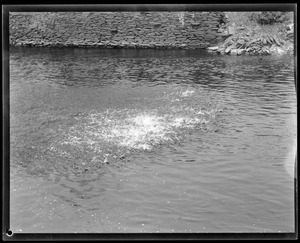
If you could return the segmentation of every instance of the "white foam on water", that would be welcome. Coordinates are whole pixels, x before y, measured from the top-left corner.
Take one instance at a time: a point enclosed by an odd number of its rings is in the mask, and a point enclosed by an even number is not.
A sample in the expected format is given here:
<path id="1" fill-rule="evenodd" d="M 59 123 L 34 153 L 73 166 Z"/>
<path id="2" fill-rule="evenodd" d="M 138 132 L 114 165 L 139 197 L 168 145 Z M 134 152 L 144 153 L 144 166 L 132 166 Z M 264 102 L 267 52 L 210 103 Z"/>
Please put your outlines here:
<path id="1" fill-rule="evenodd" d="M 172 135 L 176 135 L 176 128 L 186 127 L 190 127 L 195 124 L 200 122 L 200 119 L 195 119 L 187 117 L 182 117 L 162 116 L 150 114 L 137 114 L 136 116 L 126 119 L 122 122 L 116 125 L 110 130 L 108 130 L 104 139 L 107 139 L 115 143 L 120 146 L 124 146 L 129 148 L 149 150 L 156 144 L 161 143 L 172 140 Z"/>
<path id="2" fill-rule="evenodd" d="M 157 141 L 163 139 L 165 127 L 161 118 L 157 116 L 146 114 L 141 114 L 131 118 L 125 119 L 125 121 L 115 125 L 112 129 L 107 131 L 106 138 L 103 138 L 114 142 L 119 145 L 122 146 L 139 149 L 151 149 L 151 142 Z"/>
<path id="3" fill-rule="evenodd" d="M 195 92 L 194 90 L 187 90 L 183 92 L 182 92 L 181 96 L 185 97 L 189 96 Z"/>
<path id="4" fill-rule="evenodd" d="M 202 92 L 200 97 L 196 91 L 190 88 L 186 90 L 175 91 L 166 96 L 169 103 L 165 104 L 164 101 L 160 106 L 142 109 L 132 108 L 114 109 L 110 108 L 100 112 L 96 110 L 92 111 L 88 114 L 81 114 L 76 117 L 76 124 L 58 133 L 57 143 L 52 144 L 51 150 L 62 156 L 67 155 L 63 152 L 68 151 L 71 159 L 84 156 L 89 158 L 93 161 L 103 161 L 111 156 L 120 157 L 132 149 L 145 150 L 151 150 L 155 146 L 161 144 L 171 143 L 182 139 L 186 133 L 186 129 L 200 129 L 212 120 L 215 114 L 218 110 L 209 106 L 203 102 L 204 96 Z M 184 97 L 185 101 L 179 104 L 170 102 L 175 97 Z M 104 155 L 109 153 L 109 156 Z"/>
<path id="5" fill-rule="evenodd" d="M 164 143 L 176 139 L 180 129 L 189 129 L 193 128 L 198 124 L 207 123 L 206 117 L 193 114 L 186 114 L 182 115 L 174 114 L 159 114 L 153 111 L 146 112 L 122 110 L 118 111 L 115 110 L 111 112 L 93 113 L 84 118 L 76 125 L 70 128 L 69 131 L 65 132 L 64 137 L 60 143 L 77 147 L 82 147 L 84 146 L 96 152 L 100 152 L 104 144 L 109 144 L 115 146 L 125 147 L 131 149 L 137 149 L 148 150 L 152 149 L 155 145 Z"/>

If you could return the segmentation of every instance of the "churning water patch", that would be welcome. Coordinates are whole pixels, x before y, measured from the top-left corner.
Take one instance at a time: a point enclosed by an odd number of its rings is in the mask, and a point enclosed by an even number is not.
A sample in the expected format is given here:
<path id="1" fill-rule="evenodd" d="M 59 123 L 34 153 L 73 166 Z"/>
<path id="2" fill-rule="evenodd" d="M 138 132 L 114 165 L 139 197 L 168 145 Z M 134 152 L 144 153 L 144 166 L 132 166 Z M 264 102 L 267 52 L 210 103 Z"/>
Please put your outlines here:
<path id="1" fill-rule="evenodd" d="M 208 125 L 214 117 L 215 112 L 210 110 L 207 114 L 199 111 L 197 112 L 189 110 L 185 114 L 171 113 L 172 109 L 167 113 L 161 113 L 155 110 L 147 111 L 125 109 L 121 110 L 113 109 L 109 109 L 104 112 L 93 112 L 85 116 L 77 118 L 77 123 L 65 131 L 58 135 L 58 139 L 55 144 L 52 144 L 50 149 L 61 156 L 71 159 L 76 159 L 80 157 L 87 159 L 93 163 L 97 161 L 103 163 L 110 162 L 133 150 L 152 150 L 155 146 L 182 140 L 187 130 L 196 129 L 200 130 Z"/>
<path id="2" fill-rule="evenodd" d="M 199 132 L 209 130 L 212 125 L 219 110 L 216 105 L 212 105 L 209 99 L 202 93 L 190 88 L 186 90 L 176 90 L 162 97 L 165 100 L 149 99 L 149 104 L 144 107 L 116 108 L 108 108 L 102 111 L 96 110 L 92 110 L 87 113 L 82 113 L 77 116 L 70 118 L 75 122 L 61 130 L 57 131 L 57 139 L 51 146 L 50 150 L 63 158 L 74 161 L 91 161 L 88 163 L 109 163 L 120 158 L 134 150 L 148 151 L 154 149 L 157 145 L 171 144 L 175 142 L 180 141 L 191 131 Z M 172 99 L 177 97 L 183 100 L 174 103 Z"/>
<path id="3" fill-rule="evenodd" d="M 178 139 L 180 134 L 180 129 L 193 129 L 196 125 L 205 124 L 209 122 L 208 116 L 201 113 L 195 113 L 194 116 L 171 114 L 159 114 L 153 111 L 152 112 L 134 111 L 134 112 L 127 110 L 119 111 L 120 112 L 115 111 L 100 113 L 93 113 L 89 115 L 76 125 L 70 128 L 65 134 L 64 139 L 59 143 L 77 146 L 84 145 L 89 147 L 96 152 L 101 151 L 101 145 L 108 144 L 131 149 L 151 150 L 153 146 Z"/>
<path id="4" fill-rule="evenodd" d="M 181 96 L 186 97 L 191 95 L 196 91 L 194 90 L 187 90 L 183 92 L 182 91 Z"/>

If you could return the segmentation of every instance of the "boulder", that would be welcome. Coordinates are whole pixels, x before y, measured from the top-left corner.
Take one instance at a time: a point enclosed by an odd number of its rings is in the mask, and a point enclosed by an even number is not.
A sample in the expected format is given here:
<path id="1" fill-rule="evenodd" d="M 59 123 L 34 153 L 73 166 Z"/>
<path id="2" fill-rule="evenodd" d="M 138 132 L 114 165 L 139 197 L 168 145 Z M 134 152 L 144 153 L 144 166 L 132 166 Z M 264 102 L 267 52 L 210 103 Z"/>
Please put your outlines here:
<path id="1" fill-rule="evenodd" d="M 273 38 L 275 42 L 279 47 L 281 44 L 277 37 L 274 36 Z"/>
<path id="2" fill-rule="evenodd" d="M 247 51 L 244 49 L 237 49 L 237 55 L 241 55 L 245 53 Z"/>
<path id="3" fill-rule="evenodd" d="M 270 50 L 266 48 L 264 48 L 263 51 L 263 53 L 261 54 L 268 55 L 270 54 Z"/>
<path id="4" fill-rule="evenodd" d="M 232 49 L 230 53 L 230 55 L 236 56 L 238 53 L 238 49 Z"/>
<path id="5" fill-rule="evenodd" d="M 226 54 L 230 52 L 230 51 L 236 47 L 236 44 L 235 43 L 231 45 L 226 48 L 225 51 Z"/>
<path id="6" fill-rule="evenodd" d="M 221 33 L 219 34 L 218 35 L 222 37 L 227 37 L 231 35 L 229 33 L 228 30 L 225 30 Z"/>
<path id="7" fill-rule="evenodd" d="M 208 47 L 208 51 L 218 51 L 219 47 L 217 46 L 213 47 Z"/>
<path id="8" fill-rule="evenodd" d="M 235 34 L 235 30 L 234 27 L 230 26 L 229 28 L 228 26 L 228 34 L 230 35 L 234 35 Z"/>
<path id="9" fill-rule="evenodd" d="M 233 37 L 231 37 L 233 36 L 229 37 L 224 41 L 224 45 L 227 46 L 228 46 L 234 43 L 233 39 L 232 41 Z"/>
<path id="10" fill-rule="evenodd" d="M 225 55 L 225 51 L 224 50 L 220 50 L 219 52 L 221 55 Z"/>
<path id="11" fill-rule="evenodd" d="M 277 47 L 274 45 L 272 45 L 272 46 L 269 50 L 270 53 L 274 55 L 281 55 L 285 53 L 285 52 L 282 48 L 278 47 Z"/>
<path id="12" fill-rule="evenodd" d="M 243 45 L 245 42 L 245 40 L 243 39 L 238 39 L 237 43 L 241 45 Z"/>
<path id="13" fill-rule="evenodd" d="M 129 43 L 127 41 L 123 40 L 121 41 L 121 45 L 128 45 Z"/>

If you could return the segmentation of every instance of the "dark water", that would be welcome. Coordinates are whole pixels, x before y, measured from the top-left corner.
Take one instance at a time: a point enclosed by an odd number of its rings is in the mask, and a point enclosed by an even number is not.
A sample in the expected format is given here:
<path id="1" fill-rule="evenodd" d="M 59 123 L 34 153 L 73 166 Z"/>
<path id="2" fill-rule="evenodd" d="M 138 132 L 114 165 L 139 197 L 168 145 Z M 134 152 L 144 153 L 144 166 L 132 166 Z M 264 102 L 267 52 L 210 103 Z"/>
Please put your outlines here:
<path id="1" fill-rule="evenodd" d="M 290 56 L 239 57 L 219 56 L 201 51 L 175 50 L 116 50 L 24 48 L 10 50 L 10 182 L 10 221 L 13 232 L 261 232 L 294 232 L 294 168 L 296 149 L 296 96 L 294 78 L 294 58 Z"/>

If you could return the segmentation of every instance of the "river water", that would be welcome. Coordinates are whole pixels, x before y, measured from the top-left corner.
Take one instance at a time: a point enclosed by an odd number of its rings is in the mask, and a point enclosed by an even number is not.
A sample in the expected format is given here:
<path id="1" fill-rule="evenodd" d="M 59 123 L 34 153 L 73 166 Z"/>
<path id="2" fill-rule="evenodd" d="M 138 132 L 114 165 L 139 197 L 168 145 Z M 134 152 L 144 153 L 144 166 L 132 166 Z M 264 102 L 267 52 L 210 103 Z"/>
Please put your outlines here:
<path id="1" fill-rule="evenodd" d="M 297 107 L 294 77 L 294 57 L 289 55 L 277 56 L 222 56 L 198 50 L 152 50 L 28 48 L 11 48 L 10 55 L 10 227 L 13 232 L 63 233 L 152 232 L 295 232 L 295 209 L 294 170 L 296 150 Z"/>

